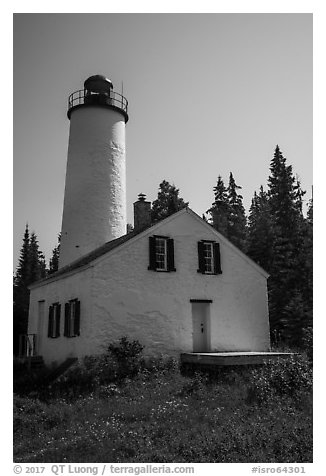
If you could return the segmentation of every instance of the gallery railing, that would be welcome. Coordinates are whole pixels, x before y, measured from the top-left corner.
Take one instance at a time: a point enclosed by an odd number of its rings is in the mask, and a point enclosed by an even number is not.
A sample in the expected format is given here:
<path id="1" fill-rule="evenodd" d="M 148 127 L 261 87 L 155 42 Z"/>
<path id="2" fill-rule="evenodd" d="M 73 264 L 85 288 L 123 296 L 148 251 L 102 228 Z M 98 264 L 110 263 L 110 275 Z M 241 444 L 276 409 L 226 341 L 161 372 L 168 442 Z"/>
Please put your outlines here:
<path id="1" fill-rule="evenodd" d="M 122 95 L 112 90 L 107 93 L 97 93 L 88 91 L 84 89 L 73 92 L 68 99 L 68 115 L 69 117 L 69 112 L 73 107 L 89 104 L 95 104 L 112 106 L 121 109 L 125 115 L 128 115 L 128 100 Z"/>

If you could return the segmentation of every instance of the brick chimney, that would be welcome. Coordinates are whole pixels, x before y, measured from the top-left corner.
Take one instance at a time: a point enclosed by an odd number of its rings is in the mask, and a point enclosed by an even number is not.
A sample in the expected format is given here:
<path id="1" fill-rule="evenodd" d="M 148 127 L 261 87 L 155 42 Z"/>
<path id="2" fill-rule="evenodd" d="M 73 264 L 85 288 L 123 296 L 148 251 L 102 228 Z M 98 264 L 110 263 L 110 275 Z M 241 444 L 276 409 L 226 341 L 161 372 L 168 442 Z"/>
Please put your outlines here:
<path id="1" fill-rule="evenodd" d="M 146 201 L 146 195 L 140 193 L 138 196 L 138 201 L 134 202 L 134 231 L 136 232 L 141 231 L 151 226 L 151 202 Z"/>

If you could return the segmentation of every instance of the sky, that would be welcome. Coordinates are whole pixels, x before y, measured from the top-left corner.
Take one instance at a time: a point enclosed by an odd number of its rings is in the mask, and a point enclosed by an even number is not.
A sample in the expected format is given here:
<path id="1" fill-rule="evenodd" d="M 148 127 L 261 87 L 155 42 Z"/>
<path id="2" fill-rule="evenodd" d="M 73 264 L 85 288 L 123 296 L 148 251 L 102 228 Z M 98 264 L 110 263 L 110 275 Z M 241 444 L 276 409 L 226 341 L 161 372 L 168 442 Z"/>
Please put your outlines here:
<path id="1" fill-rule="evenodd" d="M 14 181 L 13 236 L 13 261 L 16 268 L 26 222 L 37 235 L 40 247 L 48 261 L 61 228 L 69 127 L 67 115 L 67 99 L 70 93 L 83 87 L 84 80 L 94 74 L 103 74 L 111 79 L 115 90 L 124 94 L 129 102 L 129 121 L 126 126 L 127 194 L 127 220 L 133 222 L 133 203 L 141 191 L 152 202 L 157 196 L 159 184 L 164 178 L 180 189 L 180 195 L 199 216 L 210 207 L 214 198 L 213 189 L 220 174 L 227 185 L 231 171 L 244 197 L 245 208 L 248 213 L 254 191 L 267 184 L 270 163 L 277 143 L 306 191 L 306 202 L 311 198 L 313 137 L 312 104 L 312 13 L 180 14 L 104 13 L 18 14 L 14 16 L 13 57 L 13 177 Z"/>

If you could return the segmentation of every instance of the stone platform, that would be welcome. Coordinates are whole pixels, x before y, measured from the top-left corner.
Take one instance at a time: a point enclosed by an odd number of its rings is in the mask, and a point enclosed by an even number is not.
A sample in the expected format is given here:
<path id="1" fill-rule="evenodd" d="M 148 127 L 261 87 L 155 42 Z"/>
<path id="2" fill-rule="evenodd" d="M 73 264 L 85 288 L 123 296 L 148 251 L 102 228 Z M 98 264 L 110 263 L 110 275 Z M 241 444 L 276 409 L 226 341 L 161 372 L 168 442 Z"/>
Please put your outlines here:
<path id="1" fill-rule="evenodd" d="M 268 363 L 282 359 L 287 359 L 297 354 L 292 353 L 272 352 L 219 352 L 217 353 L 183 353 L 180 355 L 182 364 L 196 364 L 201 365 L 224 366 L 233 365 L 231 366 L 244 365 L 258 365 Z"/>

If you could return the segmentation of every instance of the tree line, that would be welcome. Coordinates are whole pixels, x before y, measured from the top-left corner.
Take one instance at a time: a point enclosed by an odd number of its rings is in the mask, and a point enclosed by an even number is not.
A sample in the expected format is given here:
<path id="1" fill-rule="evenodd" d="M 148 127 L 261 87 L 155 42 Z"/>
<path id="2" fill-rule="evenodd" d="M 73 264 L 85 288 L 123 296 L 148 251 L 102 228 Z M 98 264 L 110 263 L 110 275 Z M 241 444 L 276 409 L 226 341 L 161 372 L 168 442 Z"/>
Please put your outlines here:
<path id="1" fill-rule="evenodd" d="M 47 268 L 44 254 L 40 251 L 37 237 L 34 231 L 30 233 L 28 224 L 26 224 L 23 241 L 17 268 L 14 274 L 13 281 L 13 338 L 14 354 L 18 354 L 19 338 L 19 334 L 27 334 L 29 302 L 29 285 L 55 272 L 58 268 L 60 247 L 60 234 L 58 237 L 58 245 L 52 250 L 52 255 Z"/>
<path id="2" fill-rule="evenodd" d="M 277 343 L 282 342 L 296 346 L 302 345 L 307 329 L 312 329 L 313 288 L 313 263 L 312 258 L 313 236 L 313 198 L 309 202 L 306 217 L 303 212 L 303 198 L 305 194 L 298 179 L 294 175 L 292 168 L 288 163 L 277 145 L 270 166 L 270 172 L 265 190 L 262 185 L 253 197 L 247 218 L 240 191 L 242 187 L 237 184 L 231 171 L 227 187 L 222 177 L 218 176 L 216 185 L 213 189 L 214 197 L 212 205 L 203 215 L 203 219 L 245 253 L 270 274 L 268 281 L 268 289 L 270 324 L 272 340 Z M 30 234 L 26 225 L 18 266 L 14 276 L 14 346 L 17 350 L 18 334 L 27 333 L 29 292 L 28 287 L 31 283 L 49 275 L 58 269 L 60 246 L 60 234 L 47 268 L 43 253 L 39 250 L 37 238 L 34 232 Z M 151 214 L 153 224 L 189 205 L 179 194 L 179 189 L 164 179 L 159 185 L 157 200 L 153 200 Z M 128 232 L 132 231 L 132 226 L 128 223 Z"/>

